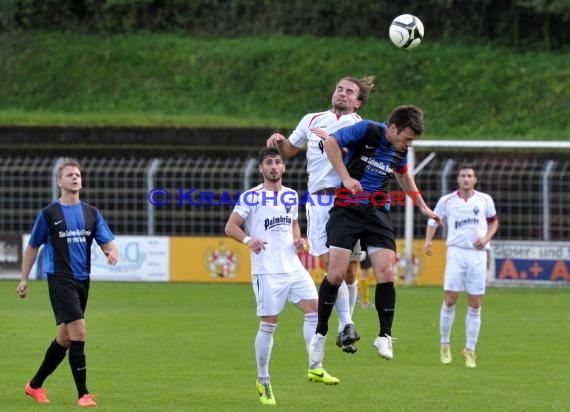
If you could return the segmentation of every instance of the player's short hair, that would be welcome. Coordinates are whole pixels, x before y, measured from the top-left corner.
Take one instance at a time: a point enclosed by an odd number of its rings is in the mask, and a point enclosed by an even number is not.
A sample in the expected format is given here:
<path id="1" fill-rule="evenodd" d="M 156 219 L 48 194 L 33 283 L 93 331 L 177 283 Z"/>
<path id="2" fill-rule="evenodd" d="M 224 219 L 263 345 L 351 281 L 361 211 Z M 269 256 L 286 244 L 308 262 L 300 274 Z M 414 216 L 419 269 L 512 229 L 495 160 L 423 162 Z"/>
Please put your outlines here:
<path id="1" fill-rule="evenodd" d="M 81 170 L 80 164 L 79 163 L 76 159 L 70 158 L 64 158 L 59 164 L 57 170 L 57 178 L 60 179 L 62 178 L 62 172 L 64 168 L 70 166 L 75 167 L 80 170 Z"/>
<path id="2" fill-rule="evenodd" d="M 278 149 L 273 147 L 266 147 L 261 150 L 258 155 L 258 165 L 261 165 L 266 158 L 270 157 L 274 157 L 278 156 L 281 157 L 281 155 Z"/>
<path id="3" fill-rule="evenodd" d="M 376 77 L 372 75 L 368 75 L 361 78 L 352 77 L 350 76 L 344 77 L 337 82 L 338 85 L 342 80 L 346 80 L 354 83 L 358 86 L 359 90 L 359 94 L 357 99 L 361 101 L 362 103 L 360 107 L 364 105 L 375 86 L 374 82 Z"/>
<path id="4" fill-rule="evenodd" d="M 419 139 L 424 129 L 424 116 L 423 111 L 416 106 L 412 105 L 401 105 L 394 109 L 391 114 L 388 121 L 388 125 L 394 124 L 400 134 L 405 128 L 409 127 L 416 133 Z"/>
<path id="5" fill-rule="evenodd" d="M 462 169 L 463 170 L 469 169 L 473 170 L 473 173 L 475 177 L 477 177 L 477 173 L 475 169 L 472 164 L 468 163 L 461 163 L 457 169 L 457 175 L 458 177 Z"/>

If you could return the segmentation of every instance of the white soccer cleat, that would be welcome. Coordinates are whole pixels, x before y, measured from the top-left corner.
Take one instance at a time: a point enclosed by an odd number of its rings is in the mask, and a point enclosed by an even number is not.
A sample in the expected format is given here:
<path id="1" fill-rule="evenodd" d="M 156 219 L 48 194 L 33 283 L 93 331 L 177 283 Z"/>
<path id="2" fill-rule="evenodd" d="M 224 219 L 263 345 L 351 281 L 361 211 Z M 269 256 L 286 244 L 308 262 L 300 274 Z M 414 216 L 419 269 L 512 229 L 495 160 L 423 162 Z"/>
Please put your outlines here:
<path id="1" fill-rule="evenodd" d="M 392 360 L 393 356 L 392 337 L 388 335 L 380 336 L 376 338 L 373 344 L 378 350 L 379 355 L 383 358 L 388 360 Z"/>
<path id="2" fill-rule="evenodd" d="M 441 344 L 440 353 L 440 360 L 442 364 L 450 364 L 452 361 L 452 356 L 449 344 Z"/>
<path id="3" fill-rule="evenodd" d="M 309 346 L 309 359 L 312 364 L 317 364 L 321 363 L 324 359 L 325 355 L 325 347 L 327 336 L 324 336 L 319 333 L 315 333 L 312 337 Z"/>
<path id="4" fill-rule="evenodd" d="M 465 359 L 465 364 L 467 368 L 476 368 L 476 355 L 474 351 L 469 351 L 471 350 L 464 349 L 463 351 L 463 355 Z"/>

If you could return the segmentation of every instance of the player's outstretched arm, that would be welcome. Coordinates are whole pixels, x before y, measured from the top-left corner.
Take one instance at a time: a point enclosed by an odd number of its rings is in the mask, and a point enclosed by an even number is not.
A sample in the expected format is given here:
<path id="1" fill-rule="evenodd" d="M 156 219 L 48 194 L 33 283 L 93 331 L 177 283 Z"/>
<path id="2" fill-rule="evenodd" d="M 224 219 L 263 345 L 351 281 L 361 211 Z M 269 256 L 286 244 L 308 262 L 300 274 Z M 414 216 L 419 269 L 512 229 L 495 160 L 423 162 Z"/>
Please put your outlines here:
<path id="1" fill-rule="evenodd" d="M 285 138 L 286 137 L 279 133 L 273 133 L 268 139 L 266 143 L 267 147 L 273 147 L 278 149 L 281 155 L 285 158 L 289 158 L 294 156 L 299 153 L 300 149 L 292 145 L 289 140 Z"/>
<path id="2" fill-rule="evenodd" d="M 407 172 L 402 174 L 398 173 L 395 173 L 395 177 L 401 187 L 406 193 L 407 195 L 412 197 L 414 203 L 420 210 L 423 215 L 434 220 L 438 224 L 436 225 L 442 226 L 443 222 L 440 216 L 439 216 L 431 209 L 427 205 L 415 183 L 414 179 L 410 172 Z"/>

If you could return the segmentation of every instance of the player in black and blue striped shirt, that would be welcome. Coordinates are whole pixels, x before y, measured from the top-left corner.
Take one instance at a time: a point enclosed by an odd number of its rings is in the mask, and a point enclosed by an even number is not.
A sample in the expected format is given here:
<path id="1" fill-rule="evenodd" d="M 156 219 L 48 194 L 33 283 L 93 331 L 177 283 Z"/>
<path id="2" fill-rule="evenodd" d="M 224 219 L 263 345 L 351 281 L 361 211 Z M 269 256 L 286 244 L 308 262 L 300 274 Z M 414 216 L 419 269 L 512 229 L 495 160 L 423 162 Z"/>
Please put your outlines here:
<path id="1" fill-rule="evenodd" d="M 91 246 L 94 239 L 107 257 L 108 264 L 115 265 L 118 260 L 118 253 L 114 242 L 114 236 L 98 209 L 79 200 L 79 195 L 82 185 L 80 166 L 78 162 L 72 159 L 65 159 L 58 168 L 58 185 L 61 190 L 61 197 L 44 208 L 37 215 L 30 239 L 23 255 L 21 280 L 17 288 L 17 294 L 22 298 L 26 297 L 29 274 L 38 254 L 39 247 L 45 244 L 43 269 L 47 277 L 50 299 L 57 325 L 57 337 L 49 346 L 39 370 L 25 388 L 26 393 L 40 403 L 50 403 L 42 386 L 45 380 L 60 364 L 69 348 L 69 361 L 78 393 L 78 406 L 96 406 L 93 395 L 88 392 L 86 384 L 86 365 L 84 349 L 86 334 L 86 327 L 84 316 L 88 298 L 90 276 Z"/>

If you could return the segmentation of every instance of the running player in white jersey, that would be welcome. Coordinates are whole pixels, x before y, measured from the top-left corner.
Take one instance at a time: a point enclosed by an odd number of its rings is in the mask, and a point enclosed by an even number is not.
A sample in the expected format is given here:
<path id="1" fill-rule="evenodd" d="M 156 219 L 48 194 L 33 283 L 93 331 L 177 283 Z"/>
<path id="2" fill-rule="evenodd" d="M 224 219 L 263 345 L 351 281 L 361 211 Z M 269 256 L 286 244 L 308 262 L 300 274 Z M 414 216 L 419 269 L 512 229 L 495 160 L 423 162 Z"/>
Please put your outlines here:
<path id="1" fill-rule="evenodd" d="M 263 177 L 263 183 L 243 193 L 229 218 L 225 228 L 225 233 L 237 241 L 248 245 L 250 249 L 252 272 L 252 284 L 257 303 L 257 314 L 260 318 L 259 330 L 256 337 L 255 348 L 258 375 L 257 386 L 260 402 L 264 404 L 275 404 L 275 398 L 270 384 L 269 365 L 273 343 L 273 336 L 277 326 L 278 318 L 288 300 L 297 306 L 304 314 L 303 332 L 308 353 L 310 340 L 315 331 L 318 317 L 318 296 L 315 284 L 295 252 L 305 250 L 305 243 L 301 236 L 298 220 L 299 197 L 294 190 L 282 185 L 282 175 L 285 171 L 285 166 L 279 151 L 274 148 L 265 148 L 259 153 L 258 168 Z M 331 385 L 338 384 L 339 380 L 326 372 L 321 363 L 309 363 L 308 380 Z M 241 228 L 243 223 L 245 227 L 245 233 Z"/>
<path id="2" fill-rule="evenodd" d="M 489 243 L 497 231 L 499 224 L 493 199 L 487 194 L 474 189 L 477 182 L 476 172 L 471 165 L 464 164 L 459 167 L 457 179 L 459 190 L 440 197 L 434 212 L 447 220 L 447 252 L 444 285 L 445 296 L 440 313 L 440 332 L 441 340 L 440 359 L 443 364 L 451 364 L 450 336 L 455 314 L 455 307 L 459 292 L 466 291 L 468 296 L 468 308 L 466 318 L 466 344 L 463 354 L 466 366 L 470 368 L 476 368 L 475 349 L 481 324 L 481 299 L 485 292 L 485 286 Z M 431 246 L 437 227 L 430 219 L 426 230 L 425 251 L 427 255 L 432 256 Z"/>
<path id="3" fill-rule="evenodd" d="M 312 132 L 311 128 L 319 128 L 330 134 L 341 128 L 358 122 L 363 119 L 355 112 L 363 106 L 374 86 L 374 75 L 361 78 L 345 77 L 338 81 L 332 96 L 332 109 L 317 113 L 310 113 L 304 116 L 288 139 L 278 133 L 274 133 L 267 141 L 267 147 L 277 147 L 282 155 L 287 158 L 294 156 L 307 144 L 308 189 L 311 201 L 306 202 L 307 232 L 310 254 L 321 259 L 325 268 L 328 268 L 329 250 L 327 245 L 326 226 L 329 219 L 329 212 L 334 202 L 334 192 L 340 185 L 340 179 L 324 152 L 324 141 Z M 335 307 L 339 316 L 339 333 L 337 337 L 337 346 L 342 347 L 344 352 L 355 353 L 357 347 L 353 344 L 343 344 L 344 339 L 354 337 L 358 341 L 359 337 L 353 325 L 352 316 L 358 293 L 357 284 L 357 267 L 360 260 L 360 243 L 354 249 L 347 275 L 348 281 L 342 284 Z"/>

